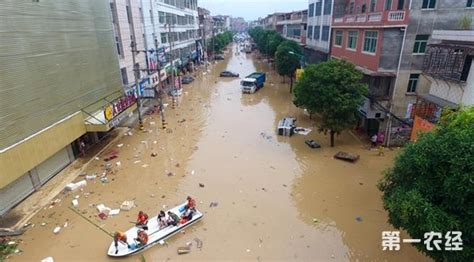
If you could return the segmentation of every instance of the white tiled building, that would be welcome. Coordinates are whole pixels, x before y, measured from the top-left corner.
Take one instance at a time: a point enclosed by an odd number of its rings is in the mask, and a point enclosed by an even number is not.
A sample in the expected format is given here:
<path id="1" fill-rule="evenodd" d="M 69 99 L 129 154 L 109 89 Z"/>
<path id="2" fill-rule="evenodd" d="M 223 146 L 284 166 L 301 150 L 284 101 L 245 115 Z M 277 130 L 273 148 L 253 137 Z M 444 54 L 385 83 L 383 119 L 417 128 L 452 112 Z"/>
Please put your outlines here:
<path id="1" fill-rule="evenodd" d="M 312 63 L 324 61 L 327 59 L 330 50 L 330 44 L 331 28 L 333 8 L 334 0 L 309 0 L 308 11 L 306 45 L 305 52 L 307 57 L 307 61 Z"/>
<path id="2" fill-rule="evenodd" d="M 139 1 L 125 0 L 110 0 L 110 6 L 112 21 L 114 28 L 115 43 L 118 56 L 123 85 L 124 85 L 125 92 L 132 92 L 135 86 L 134 72 L 134 68 L 131 49 L 131 41 L 135 37 L 138 50 L 144 50 L 145 48 L 143 19 L 141 6 Z M 137 67 L 144 69 L 147 67 L 145 55 L 143 53 L 136 55 L 136 61 Z M 147 76 L 146 72 L 141 71 L 139 77 L 139 82 L 142 82 Z"/>

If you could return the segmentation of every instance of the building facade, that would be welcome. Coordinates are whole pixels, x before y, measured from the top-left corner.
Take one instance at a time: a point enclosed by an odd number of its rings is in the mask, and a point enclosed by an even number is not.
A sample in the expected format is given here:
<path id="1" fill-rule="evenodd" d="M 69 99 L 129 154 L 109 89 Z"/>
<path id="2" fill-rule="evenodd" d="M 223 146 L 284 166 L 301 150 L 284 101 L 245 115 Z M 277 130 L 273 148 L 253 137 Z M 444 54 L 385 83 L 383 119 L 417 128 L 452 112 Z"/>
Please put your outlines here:
<path id="1" fill-rule="evenodd" d="M 315 63 L 322 62 L 327 60 L 330 52 L 332 16 L 334 0 L 310 0 L 308 8 L 307 33 L 305 50 L 305 56 L 308 63 Z"/>
<path id="2" fill-rule="evenodd" d="M 280 33 L 284 37 L 287 39 L 292 40 L 299 43 L 299 44 L 304 46 L 306 43 L 306 32 L 307 26 L 308 10 L 301 10 L 299 11 L 295 11 L 287 13 L 281 13 L 276 16 L 276 31 Z"/>
<path id="3" fill-rule="evenodd" d="M 0 215 L 5 213 L 65 168 L 77 157 L 83 154 L 87 148 L 136 108 L 136 96 L 124 96 L 115 44 L 109 1 L 105 0 L 83 1 L 78 5 L 75 0 L 35 2 L 31 1 L 16 5 L 16 1 L 9 0 L 0 2 L 0 16 L 9 18 L 16 23 L 0 23 L 0 70 L 9 74 L 3 74 L 0 84 L 0 171 Z M 28 16 L 22 11 L 28 9 Z"/>
<path id="4" fill-rule="evenodd" d="M 443 110 L 446 108 L 456 109 L 461 105 L 474 106 L 474 30 L 434 30 L 430 36 L 430 41 L 426 48 L 421 75 L 428 82 L 429 88 L 428 93 L 418 93 L 416 102 L 409 107 L 408 111 L 415 122 L 411 135 L 411 140 L 416 140 L 417 133 L 430 130 L 439 120 Z"/>
<path id="5" fill-rule="evenodd" d="M 199 35 L 203 49 L 204 49 L 202 53 L 202 59 L 204 62 L 207 58 L 208 49 L 207 51 L 208 44 L 213 34 L 213 19 L 211 15 L 210 16 L 210 11 L 204 8 L 198 7 L 199 25 Z"/>
<path id="6" fill-rule="evenodd" d="M 417 94 L 422 95 L 431 92 L 431 85 L 434 79 L 426 77 L 424 73 L 424 63 L 429 55 L 427 47 L 429 43 L 437 43 L 443 40 L 438 33 L 437 40 L 433 38 L 434 32 L 438 32 L 445 30 L 458 30 L 465 29 L 474 30 L 472 23 L 466 26 L 470 28 L 462 28 L 460 23 L 463 18 L 474 18 L 474 5 L 472 1 L 468 0 L 411 0 L 410 17 L 407 27 L 402 53 L 393 99 L 392 113 L 404 119 L 410 119 L 411 109 L 418 99 Z"/>
<path id="7" fill-rule="evenodd" d="M 399 64 L 401 51 L 403 47 L 406 28 L 408 24 L 409 8 L 409 1 L 400 0 L 396 1 L 386 0 L 335 0 L 333 13 L 332 30 L 331 57 L 348 61 L 364 74 L 364 81 L 369 85 L 369 92 L 363 105 L 360 109 L 361 119 L 359 127 L 362 132 L 370 136 L 382 133 L 387 138 L 391 131 L 389 123 L 394 116 L 390 114 L 391 102 Z M 402 119 L 396 117 L 397 122 L 396 127 L 400 129 L 405 124 Z"/>
<path id="8" fill-rule="evenodd" d="M 231 18 L 231 30 L 234 32 L 240 33 L 241 32 L 245 32 L 248 28 L 248 24 L 245 20 L 245 19 L 241 17 L 236 17 L 238 18 Z"/>
<path id="9" fill-rule="evenodd" d="M 135 65 L 133 62 L 132 43 L 136 43 L 136 50 L 146 50 L 145 42 L 144 23 L 144 18 L 140 1 L 124 0 L 110 0 L 110 8 L 114 33 L 115 44 L 119 61 L 121 75 L 125 93 L 139 92 L 141 90 L 136 88 L 135 77 L 135 73 L 137 73 L 137 79 L 142 88 L 148 79 L 148 72 L 139 70 L 140 69 L 146 69 L 148 65 L 146 59 L 145 53 L 135 54 Z"/>

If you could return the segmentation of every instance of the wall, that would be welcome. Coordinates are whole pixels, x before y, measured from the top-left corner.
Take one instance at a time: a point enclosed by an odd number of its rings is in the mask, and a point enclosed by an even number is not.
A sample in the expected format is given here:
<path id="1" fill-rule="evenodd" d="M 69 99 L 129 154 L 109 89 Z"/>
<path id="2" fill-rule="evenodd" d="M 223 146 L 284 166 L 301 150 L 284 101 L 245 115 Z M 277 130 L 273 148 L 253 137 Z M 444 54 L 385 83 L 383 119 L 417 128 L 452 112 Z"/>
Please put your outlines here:
<path id="1" fill-rule="evenodd" d="M 0 153 L 0 168 L 1 172 L 0 181 L 0 188 L 4 187 L 39 164 L 47 159 L 79 137 L 86 133 L 84 122 L 84 116 L 79 112 L 60 122 L 54 125 L 31 138 L 11 148 Z"/>
<path id="2" fill-rule="evenodd" d="M 80 5 L 76 0 L 66 0 L 58 1 L 46 0 L 37 2 L 29 1 L 4 0 L 0 2 L 0 17 L 3 17 L 0 26 L 0 150 L 25 138 L 76 112 L 101 98 L 121 89 L 117 58 L 113 41 L 113 33 L 108 1 L 104 0 L 82 0 Z"/>
<path id="3" fill-rule="evenodd" d="M 343 35 L 342 46 L 340 47 L 336 46 L 333 44 L 331 52 L 331 56 L 347 60 L 356 65 L 370 70 L 375 72 L 378 71 L 379 65 L 379 60 L 381 48 L 381 44 L 383 37 L 383 30 L 375 29 L 367 29 L 372 31 L 378 31 L 378 37 L 376 50 L 376 54 L 368 54 L 362 52 L 364 36 L 364 32 L 366 29 L 346 29 L 338 28 L 332 30 L 332 40 L 334 44 L 335 34 L 336 30 L 343 30 Z M 356 50 L 347 49 L 348 31 L 357 31 L 358 35 L 356 47 Z"/>
<path id="4" fill-rule="evenodd" d="M 393 113 L 400 117 L 405 117 L 406 110 L 409 103 L 415 103 L 415 97 L 405 95 L 410 73 L 421 73 L 423 62 L 425 56 L 422 54 L 413 54 L 415 39 L 417 34 L 432 34 L 433 30 L 453 30 L 458 29 L 458 22 L 460 17 L 464 14 L 474 16 L 474 8 L 466 8 L 466 0 L 438 0 L 435 10 L 421 10 L 423 0 L 412 0 L 409 23 L 407 29 L 407 33 L 402 56 L 399 74 L 395 88 L 394 99 L 393 98 L 394 108 Z M 429 82 L 420 75 L 420 81 L 417 89 L 417 93 L 422 94 L 428 93 L 429 87 Z M 430 36 L 429 43 L 433 42 Z"/>
<path id="5" fill-rule="evenodd" d="M 322 28 L 322 26 L 331 26 L 332 20 L 332 12 L 333 8 L 331 8 L 331 13 L 324 15 L 324 3 L 327 1 L 331 2 L 332 7 L 334 3 L 334 0 L 310 0 L 309 3 L 308 8 L 310 4 L 314 4 L 314 12 L 316 12 L 316 2 L 321 2 L 321 13 L 318 15 L 314 14 L 313 16 L 309 16 L 310 12 L 308 11 L 307 28 L 310 26 L 314 27 L 318 25 Z M 307 38 L 306 45 L 311 49 L 325 53 L 329 53 L 330 41 L 325 41 Z M 330 33 L 331 36 L 331 30 Z"/>
<path id="6" fill-rule="evenodd" d="M 121 43 L 123 52 L 121 55 L 118 55 L 119 59 L 120 68 L 126 68 L 128 82 L 126 85 L 132 86 L 135 84 L 134 79 L 134 72 L 133 59 L 131 49 L 131 36 L 135 34 L 137 49 L 140 50 L 145 50 L 145 40 L 143 37 L 144 32 L 143 27 L 141 9 L 141 5 L 139 1 L 129 0 L 113 0 L 110 2 L 115 4 L 117 14 L 118 32 L 116 29 L 116 34 L 120 34 Z M 141 68 L 146 68 L 146 59 L 144 53 L 136 54 L 136 63 L 138 63 Z M 128 23 L 127 10 L 127 2 L 130 2 L 131 15 L 133 20 L 133 25 Z M 157 13 L 155 13 L 155 19 L 157 19 Z M 150 20 L 148 12 L 147 19 Z M 145 73 L 141 72 L 142 77 Z"/>
<path id="7" fill-rule="evenodd" d="M 380 71 L 391 72 L 396 72 L 398 65 L 400 53 L 402 47 L 403 37 L 403 31 L 398 28 L 387 28 L 383 30 L 383 39 L 381 44 L 381 48 L 379 69 Z"/>

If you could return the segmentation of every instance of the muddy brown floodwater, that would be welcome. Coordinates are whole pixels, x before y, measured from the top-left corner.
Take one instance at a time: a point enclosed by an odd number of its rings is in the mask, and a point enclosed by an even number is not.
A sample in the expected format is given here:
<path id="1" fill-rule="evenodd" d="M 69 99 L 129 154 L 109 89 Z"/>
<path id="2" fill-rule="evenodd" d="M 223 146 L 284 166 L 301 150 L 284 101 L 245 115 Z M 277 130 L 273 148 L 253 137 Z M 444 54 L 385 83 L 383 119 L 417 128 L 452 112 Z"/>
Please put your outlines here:
<path id="1" fill-rule="evenodd" d="M 246 260 L 363 261 L 424 261 L 429 260 L 411 246 L 402 242 L 400 251 L 382 251 L 381 232 L 395 230 L 387 221 L 387 213 L 383 210 L 380 192 L 375 188 L 382 171 L 391 165 L 397 151 L 387 150 L 384 158 L 365 148 L 367 144 L 348 131 L 337 137 L 335 148 L 329 148 L 329 137 L 315 131 L 315 126 L 301 110 L 293 106 L 288 85 L 264 63 L 247 54 L 227 54 L 227 59 L 212 66 L 212 73 L 199 73 L 195 82 L 184 87 L 184 93 L 175 109 L 169 106 L 165 113 L 170 133 L 162 131 L 160 115 L 147 116 L 145 120 L 146 133 L 134 129 L 131 136 L 124 136 L 85 170 L 89 174 L 103 174 L 104 158 L 111 149 L 119 152 L 118 158 L 112 161 L 114 174 L 109 176 L 109 183 L 102 183 L 98 180 L 90 181 L 83 191 L 60 194 L 61 203 L 41 211 L 30 221 L 35 225 L 22 236 L 21 254 L 12 256 L 12 261 L 38 261 L 50 255 L 57 261 L 116 261 L 106 256 L 111 238 L 68 209 L 74 196 L 79 196 L 79 211 L 109 232 L 128 229 L 140 209 L 154 217 L 164 204 L 170 207 L 184 201 L 187 195 L 194 196 L 204 217 L 200 222 L 167 240 L 167 246 L 153 246 L 142 254 L 149 261 L 178 260 Z M 267 72 L 267 80 L 264 88 L 252 95 L 242 95 L 239 86 L 240 80 L 219 78 L 218 73 L 225 69 L 236 71 L 243 76 L 257 70 Z M 312 127 L 313 131 L 307 137 L 296 135 L 290 138 L 276 136 L 276 123 L 284 116 L 298 117 L 298 126 Z M 105 220 L 99 220 L 94 204 L 102 204 L 117 209 L 122 201 L 135 199 L 138 207 Z M 355 165 L 333 159 L 332 155 L 341 150 L 362 155 Z M 179 256 L 175 250 L 195 238 L 202 240 L 204 244 L 200 250 L 194 245 L 191 253 Z M 311 149 L 303 143 L 305 139 L 313 139 L 321 143 L 322 149 Z M 63 226 L 66 221 L 68 225 L 56 235 L 52 232 L 55 226 Z M 140 261 L 140 255 L 124 258 L 123 261 Z M 218 207 L 209 207 L 210 202 L 218 202 Z M 149 156 L 156 151 L 157 157 Z"/>

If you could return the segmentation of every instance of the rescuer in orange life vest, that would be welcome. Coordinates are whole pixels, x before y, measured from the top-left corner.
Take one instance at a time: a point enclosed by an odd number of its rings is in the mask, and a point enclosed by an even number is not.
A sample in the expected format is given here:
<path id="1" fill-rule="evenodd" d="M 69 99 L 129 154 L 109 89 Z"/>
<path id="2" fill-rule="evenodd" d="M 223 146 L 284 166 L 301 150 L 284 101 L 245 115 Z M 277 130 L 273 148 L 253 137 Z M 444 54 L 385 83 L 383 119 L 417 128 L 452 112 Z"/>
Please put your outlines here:
<path id="1" fill-rule="evenodd" d="M 139 211 L 138 217 L 137 219 L 136 226 L 141 228 L 145 230 L 148 230 L 148 225 L 147 227 L 148 219 L 148 215 L 142 211 Z"/>
<path id="2" fill-rule="evenodd" d="M 141 247 L 142 246 L 143 246 L 147 244 L 148 240 L 148 236 L 146 232 L 144 230 L 140 229 L 137 232 L 137 238 L 135 238 L 135 239 Z"/>
<path id="3" fill-rule="evenodd" d="M 114 235 L 114 242 L 116 250 L 116 255 L 118 252 L 118 242 L 121 242 L 127 245 L 128 248 L 130 248 L 130 246 L 127 241 L 127 237 L 125 233 L 121 232 L 116 232 Z"/>

